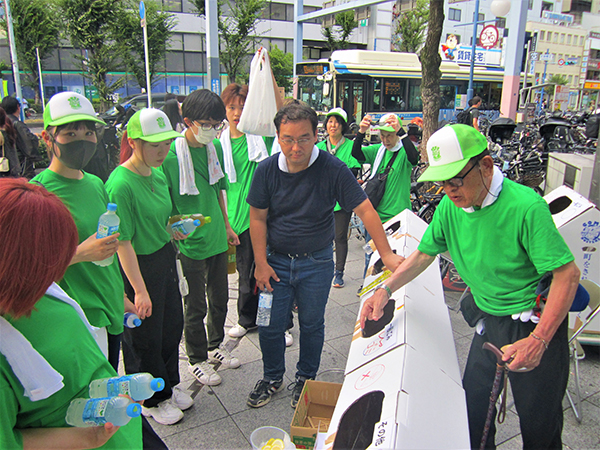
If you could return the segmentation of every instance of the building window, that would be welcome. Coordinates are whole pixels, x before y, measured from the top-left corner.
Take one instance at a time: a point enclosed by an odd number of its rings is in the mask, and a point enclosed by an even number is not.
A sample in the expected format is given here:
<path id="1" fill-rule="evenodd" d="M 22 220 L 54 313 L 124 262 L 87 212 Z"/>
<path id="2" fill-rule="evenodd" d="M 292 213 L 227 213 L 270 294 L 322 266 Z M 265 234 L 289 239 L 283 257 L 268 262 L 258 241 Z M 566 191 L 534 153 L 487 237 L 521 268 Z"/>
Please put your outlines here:
<path id="1" fill-rule="evenodd" d="M 547 41 L 550 42 L 552 37 L 552 32 L 548 31 L 547 36 Z"/>
<path id="2" fill-rule="evenodd" d="M 584 36 L 580 36 L 579 46 L 583 47 L 584 45 Z"/>
<path id="3" fill-rule="evenodd" d="M 563 55 L 561 54 L 559 54 L 558 57 L 559 61 L 561 59 L 563 59 Z"/>
<path id="4" fill-rule="evenodd" d="M 448 19 L 452 21 L 461 21 L 461 9 L 449 8 Z"/>
<path id="5" fill-rule="evenodd" d="M 557 43 L 558 41 L 558 33 L 555 32 L 553 38 L 553 43 Z"/>
<path id="6" fill-rule="evenodd" d="M 542 3 L 541 12 L 541 17 L 543 13 L 545 11 L 553 11 L 553 4 L 550 2 L 543 1 Z"/>
<path id="7" fill-rule="evenodd" d="M 573 78 L 572 74 L 571 76 L 570 74 L 568 77 L 568 83 L 571 84 L 572 84 Z"/>
<path id="8" fill-rule="evenodd" d="M 271 10 L 270 13 L 270 19 L 272 20 L 285 21 L 286 19 L 286 6 L 285 4 L 277 3 L 270 3 Z"/>
<path id="9" fill-rule="evenodd" d="M 563 33 L 561 33 L 560 38 L 560 43 L 563 44 L 565 43 L 565 34 Z"/>
<path id="10" fill-rule="evenodd" d="M 182 0 L 163 0 L 163 5 L 166 11 L 173 12 L 182 12 Z"/>
<path id="11" fill-rule="evenodd" d="M 501 18 L 497 18 L 496 21 L 495 26 L 498 28 L 506 28 L 506 18 L 500 17 Z"/>
<path id="12" fill-rule="evenodd" d="M 528 0 L 528 10 L 532 10 L 533 9 L 534 1 L 535 0 Z"/>
<path id="13" fill-rule="evenodd" d="M 485 20 L 485 14 L 479 13 L 478 16 L 478 22 L 484 22 Z"/>
<path id="14" fill-rule="evenodd" d="M 567 34 L 567 45 L 571 45 L 572 37 L 573 36 L 569 34 L 568 36 Z"/>
<path id="15" fill-rule="evenodd" d="M 543 41 L 544 39 L 545 41 L 545 31 L 540 31 L 539 38 L 539 40 Z"/>

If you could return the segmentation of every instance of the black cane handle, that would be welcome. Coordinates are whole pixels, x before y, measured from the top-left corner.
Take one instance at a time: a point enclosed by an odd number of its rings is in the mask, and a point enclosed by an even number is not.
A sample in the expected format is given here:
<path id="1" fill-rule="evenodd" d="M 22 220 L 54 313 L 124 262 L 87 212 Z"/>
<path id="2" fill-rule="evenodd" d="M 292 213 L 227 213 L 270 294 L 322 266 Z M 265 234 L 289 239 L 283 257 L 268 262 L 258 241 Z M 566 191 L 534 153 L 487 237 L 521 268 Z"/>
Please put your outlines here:
<path id="1" fill-rule="evenodd" d="M 484 350 L 488 350 L 492 352 L 496 356 L 498 365 L 504 365 L 505 363 L 503 360 L 503 352 L 490 342 L 485 342 L 482 347 Z"/>

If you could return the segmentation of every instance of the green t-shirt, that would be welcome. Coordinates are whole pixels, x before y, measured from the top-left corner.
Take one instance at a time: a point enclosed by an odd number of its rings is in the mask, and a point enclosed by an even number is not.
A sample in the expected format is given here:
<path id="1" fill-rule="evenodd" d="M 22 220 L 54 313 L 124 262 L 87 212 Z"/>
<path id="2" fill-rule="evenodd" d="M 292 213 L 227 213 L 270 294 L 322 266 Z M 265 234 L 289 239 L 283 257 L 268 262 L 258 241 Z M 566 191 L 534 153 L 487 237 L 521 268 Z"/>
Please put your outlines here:
<path id="1" fill-rule="evenodd" d="M 202 260 L 227 251 L 228 247 L 224 218 L 218 200 L 221 190 L 228 190 L 229 186 L 226 175 L 213 185 L 209 185 L 208 159 L 206 147 L 190 147 L 190 151 L 195 174 L 195 180 L 199 195 L 181 195 L 179 187 L 179 167 L 175 147 L 176 143 L 174 141 L 170 150 L 160 169 L 166 177 L 174 209 L 172 214 L 194 214 L 199 213 L 211 217 L 212 221 L 202 227 L 195 230 L 187 239 L 179 241 L 180 250 L 187 257 L 197 260 Z M 221 167 L 223 167 L 223 154 L 219 140 L 213 140 Z"/>
<path id="2" fill-rule="evenodd" d="M 353 141 L 349 139 L 344 139 L 344 141 L 339 147 L 335 149 L 335 154 L 333 155 L 343 162 L 350 168 L 361 168 L 361 164 L 351 155 L 352 151 Z M 316 144 L 317 148 L 321 150 L 328 151 L 327 146 L 327 139 L 326 139 Z M 342 209 L 337 202 L 334 211 L 339 211 Z"/>
<path id="3" fill-rule="evenodd" d="M 112 264 L 105 267 L 98 266 L 91 262 L 82 262 L 69 266 L 64 277 L 59 283 L 66 293 L 80 304 L 91 324 L 98 327 L 107 327 L 108 333 L 115 335 L 123 333 L 123 324 L 124 306 L 123 299 L 124 291 L 123 282 L 116 255 Z M 108 196 L 101 180 L 92 174 L 84 173 L 82 180 L 77 180 L 66 178 L 50 170 L 44 170 L 31 181 L 41 184 L 49 191 L 57 195 L 69 209 L 77 227 L 80 244 L 97 231 L 99 217 L 107 211 Z"/>
<path id="4" fill-rule="evenodd" d="M 495 316 L 505 316 L 531 309 L 535 303 L 535 290 L 543 274 L 571 262 L 574 258 L 555 226 L 546 202 L 531 189 L 505 179 L 499 197 L 493 204 L 469 213 L 455 206 L 448 197 L 444 197 L 437 208 L 418 248 L 422 252 L 432 256 L 448 250 L 457 270 L 472 292 L 476 303 L 481 310 Z"/>
<path id="5" fill-rule="evenodd" d="M 388 176 L 384 195 L 377 209 L 377 212 L 382 222 L 389 220 L 405 209 L 411 209 L 410 196 L 411 177 L 412 165 L 408 159 L 405 151 L 403 147 L 398 150 L 399 154 L 394 161 Z M 375 160 L 381 144 L 370 145 L 361 148 L 365 156 L 365 162 L 372 166 Z M 386 150 L 383 158 L 376 172 L 383 173 L 393 155 L 390 151 Z"/>
<path id="6" fill-rule="evenodd" d="M 237 181 L 229 184 L 229 188 L 227 192 L 228 216 L 230 224 L 235 233 L 238 235 L 249 229 L 250 213 L 250 206 L 246 201 L 254 173 L 258 163 L 248 160 L 248 147 L 245 133 L 240 137 L 230 139 L 232 148 L 232 153 L 233 161 L 236 172 Z M 274 138 L 272 137 L 264 137 L 263 139 L 270 154 Z"/>
<path id="7" fill-rule="evenodd" d="M 5 357 L 0 353 L 0 434 L 0 448 L 5 449 L 23 448 L 23 440 L 19 429 L 34 428 L 67 427 L 65 417 L 70 402 L 77 398 L 89 398 L 89 383 L 93 380 L 110 377 L 117 375 L 101 352 L 98 346 L 74 308 L 66 303 L 49 296 L 44 296 L 36 305 L 29 318 L 25 317 L 13 319 L 9 316 L 4 316 L 31 344 L 46 360 L 49 364 L 63 376 L 64 387 L 46 399 L 34 402 L 24 395 L 23 387 L 13 372 Z M 111 449 L 142 449 L 141 418 L 135 418 L 119 430 L 102 448 Z"/>
<path id="8" fill-rule="evenodd" d="M 120 232 L 120 240 L 130 241 L 137 255 L 149 255 L 161 249 L 170 240 L 170 236 L 166 229 L 167 223 L 172 209 L 172 205 L 165 177 L 162 172 L 153 168 L 151 177 L 144 177 L 122 166 L 118 166 L 111 174 L 106 183 L 106 187 L 111 201 L 117 204 L 117 213 L 121 219 Z"/>

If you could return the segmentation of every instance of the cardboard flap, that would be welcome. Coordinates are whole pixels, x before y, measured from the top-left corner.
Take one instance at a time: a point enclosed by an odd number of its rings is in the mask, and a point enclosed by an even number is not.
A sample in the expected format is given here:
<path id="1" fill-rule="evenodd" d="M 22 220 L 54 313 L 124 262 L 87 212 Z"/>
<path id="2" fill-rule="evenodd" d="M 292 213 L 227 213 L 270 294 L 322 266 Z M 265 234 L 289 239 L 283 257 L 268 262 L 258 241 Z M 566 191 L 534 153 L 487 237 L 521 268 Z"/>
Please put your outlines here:
<path id="1" fill-rule="evenodd" d="M 587 210 L 596 206 L 580 194 L 566 186 L 562 186 L 547 194 L 544 198 L 549 205 L 556 227 L 559 228 Z"/>

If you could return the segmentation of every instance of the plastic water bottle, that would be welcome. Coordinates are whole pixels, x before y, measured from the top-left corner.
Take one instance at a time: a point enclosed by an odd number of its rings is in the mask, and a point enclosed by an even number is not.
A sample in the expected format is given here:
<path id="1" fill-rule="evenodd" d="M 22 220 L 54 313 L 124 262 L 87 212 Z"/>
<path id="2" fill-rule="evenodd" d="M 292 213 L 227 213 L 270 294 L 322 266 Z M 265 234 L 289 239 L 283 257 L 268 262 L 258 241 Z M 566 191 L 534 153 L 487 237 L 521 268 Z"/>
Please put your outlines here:
<path id="1" fill-rule="evenodd" d="M 98 239 L 103 238 L 114 234 L 118 232 L 120 221 L 119 217 L 116 214 L 117 205 L 113 203 L 108 203 L 107 208 L 107 212 L 101 215 L 99 219 L 96 238 Z M 101 261 L 95 261 L 94 263 L 99 266 L 109 266 L 114 261 L 114 255 L 112 255 L 108 258 Z"/>
<path id="2" fill-rule="evenodd" d="M 140 326 L 142 322 L 141 320 L 137 315 L 133 313 L 128 312 L 124 314 L 124 326 L 128 328 L 135 328 Z"/>
<path id="3" fill-rule="evenodd" d="M 256 325 L 265 327 L 269 326 L 270 322 L 272 302 L 273 300 L 273 294 L 265 290 L 260 293 L 259 298 L 259 302 L 257 314 Z"/>
<path id="4" fill-rule="evenodd" d="M 168 223 L 171 225 L 182 220 L 187 219 L 200 220 L 201 225 L 198 226 L 203 226 L 206 224 L 211 223 L 212 220 L 210 216 L 204 216 L 199 213 L 197 214 L 191 214 L 175 215 L 170 217 Z"/>
<path id="5" fill-rule="evenodd" d="M 108 422 L 116 426 L 123 426 L 127 424 L 131 418 L 140 416 L 142 408 L 140 404 L 134 403 L 127 397 L 112 397 L 108 398 L 85 399 L 81 398 L 75 399 L 71 402 L 66 415 L 66 421 L 70 426 L 81 427 L 102 426 Z"/>
<path id="6" fill-rule="evenodd" d="M 154 378 L 150 373 L 138 373 L 119 377 L 106 378 L 92 381 L 89 387 L 89 394 L 91 398 L 115 397 L 121 394 L 130 396 L 135 401 L 145 400 L 151 398 L 155 392 L 164 390 L 165 383 L 162 378 Z"/>
<path id="7" fill-rule="evenodd" d="M 236 246 L 229 244 L 227 252 L 228 270 L 228 274 L 235 274 L 237 269 L 236 257 L 237 251 Z"/>
<path id="8" fill-rule="evenodd" d="M 201 226 L 201 221 L 196 219 L 187 218 L 174 223 L 170 226 L 170 231 L 172 235 L 174 231 L 178 231 L 186 235 L 187 235 L 194 231 L 197 227 Z"/>

